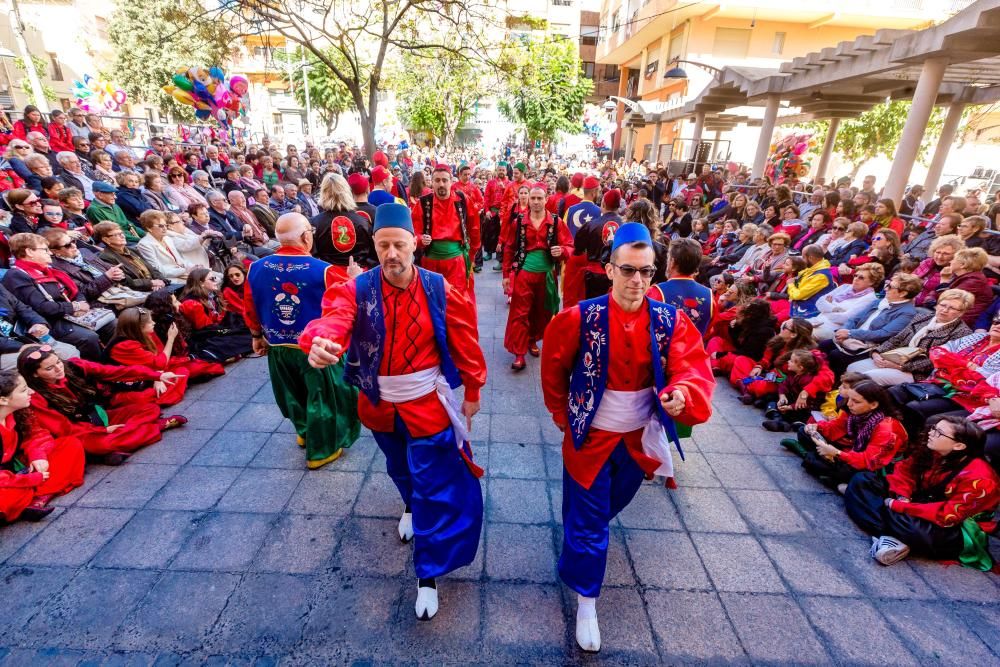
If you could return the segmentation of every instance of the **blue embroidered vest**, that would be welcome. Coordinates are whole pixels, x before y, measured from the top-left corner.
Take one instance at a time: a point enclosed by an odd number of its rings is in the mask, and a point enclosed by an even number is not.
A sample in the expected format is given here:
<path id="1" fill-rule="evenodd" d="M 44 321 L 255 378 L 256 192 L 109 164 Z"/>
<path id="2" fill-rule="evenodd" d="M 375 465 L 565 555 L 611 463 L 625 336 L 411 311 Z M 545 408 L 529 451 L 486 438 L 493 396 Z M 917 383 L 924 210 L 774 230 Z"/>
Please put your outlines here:
<path id="1" fill-rule="evenodd" d="M 253 303 L 262 327 L 262 333 L 270 345 L 296 346 L 301 332 L 308 323 L 321 316 L 321 303 L 326 287 L 326 270 L 330 265 L 322 260 L 306 255 L 290 255 L 274 254 L 258 260 L 251 264 L 247 278 L 251 288 Z"/>
<path id="2" fill-rule="evenodd" d="M 350 346 L 347 353 L 345 379 L 366 395 L 373 405 L 377 405 L 380 399 L 378 376 L 386 340 L 386 328 L 382 297 L 382 269 L 377 267 L 355 278 L 357 313 Z M 441 360 L 441 370 L 452 389 L 461 385 L 461 379 L 448 350 L 445 322 L 446 298 L 444 278 L 439 274 L 415 266 L 429 307 L 434 336 Z"/>
<path id="3" fill-rule="evenodd" d="M 693 280 L 683 279 L 671 279 L 656 285 L 662 295 L 662 302 L 684 312 L 692 321 L 701 334 L 705 334 L 711 322 L 713 301 L 711 290 Z"/>
<path id="4" fill-rule="evenodd" d="M 578 303 L 581 316 L 580 329 L 580 348 L 570 380 L 568 411 L 568 421 L 574 447 L 581 448 L 599 406 L 608 382 L 609 352 L 609 294 Z M 654 386 L 658 395 L 667 385 L 666 367 L 676 314 L 676 308 L 647 298 L 650 320 L 651 350 L 656 351 L 653 357 Z M 656 410 L 669 438 L 674 444 L 683 460 L 684 455 L 679 442 L 674 421 L 665 413 L 659 400 L 654 400 Z"/>
<path id="5" fill-rule="evenodd" d="M 570 233 L 574 237 L 581 227 L 590 221 L 595 220 L 601 216 L 601 208 L 592 202 L 584 201 L 570 207 L 566 214 L 566 220 Z"/>
<path id="6" fill-rule="evenodd" d="M 830 269 L 822 269 L 815 272 L 813 275 L 822 275 L 826 277 L 827 281 L 827 286 L 806 300 L 790 301 L 790 316 L 800 318 L 811 318 L 818 315 L 819 311 L 816 305 L 820 298 L 837 287 Z"/>

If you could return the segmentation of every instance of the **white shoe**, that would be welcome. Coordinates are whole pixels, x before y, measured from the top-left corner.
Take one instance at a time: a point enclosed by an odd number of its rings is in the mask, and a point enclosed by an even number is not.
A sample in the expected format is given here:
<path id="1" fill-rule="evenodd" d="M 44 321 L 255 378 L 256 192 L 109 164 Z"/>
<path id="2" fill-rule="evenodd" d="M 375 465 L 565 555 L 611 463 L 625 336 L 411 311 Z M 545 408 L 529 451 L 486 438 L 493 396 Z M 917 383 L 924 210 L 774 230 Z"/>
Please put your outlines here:
<path id="1" fill-rule="evenodd" d="M 601 645 L 601 640 L 599 626 L 597 618 L 581 618 L 578 616 L 576 624 L 576 640 L 581 649 L 587 652 L 599 652 Z"/>
<path id="2" fill-rule="evenodd" d="M 872 536 L 871 539 L 871 544 L 869 554 L 872 559 L 876 559 L 876 554 L 881 545 L 881 537 L 876 537 Z"/>
<path id="3" fill-rule="evenodd" d="M 413 539 L 414 535 L 411 512 L 404 512 L 401 517 L 398 526 L 398 533 L 401 541 L 407 543 Z"/>
<path id="4" fill-rule="evenodd" d="M 874 556 L 878 562 L 886 566 L 892 565 L 906 558 L 910 552 L 910 547 L 894 538 L 889 536 L 882 536 L 878 547 Z"/>
<path id="5" fill-rule="evenodd" d="M 422 587 L 418 585 L 418 589 L 415 606 L 416 617 L 420 620 L 429 620 L 435 616 L 439 607 L 438 596 L 438 592 L 436 588 Z"/>

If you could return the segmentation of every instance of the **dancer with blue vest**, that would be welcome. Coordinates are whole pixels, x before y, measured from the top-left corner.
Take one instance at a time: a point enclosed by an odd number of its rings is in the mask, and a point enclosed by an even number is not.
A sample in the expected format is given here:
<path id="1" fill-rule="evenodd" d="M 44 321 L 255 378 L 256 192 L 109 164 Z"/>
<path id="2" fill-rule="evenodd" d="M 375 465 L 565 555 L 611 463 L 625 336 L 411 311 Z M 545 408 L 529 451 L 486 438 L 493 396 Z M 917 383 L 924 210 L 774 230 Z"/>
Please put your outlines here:
<path id="1" fill-rule="evenodd" d="M 335 267 L 309 255 L 313 242 L 313 228 L 308 219 L 297 213 L 287 213 L 277 219 L 274 232 L 281 245 L 275 253 L 251 265 L 244 286 L 245 320 L 251 332 L 254 352 L 267 355 L 273 392 L 280 411 L 295 426 L 298 444 L 306 449 L 306 464 L 311 469 L 319 468 L 337 459 L 360 435 L 360 422 L 357 416 L 357 390 L 343 379 L 343 364 L 322 369 L 312 368 L 297 343 L 306 324 L 320 316 L 323 295 L 330 286 L 341 282 Z M 360 273 L 361 269 L 352 260 L 347 273 Z"/>
<path id="2" fill-rule="evenodd" d="M 667 280 L 651 287 L 647 295 L 651 299 L 671 305 L 685 313 L 703 336 L 710 325 L 714 314 L 714 302 L 711 290 L 694 280 L 703 259 L 701 246 L 696 240 L 688 238 L 671 239 L 668 251 Z"/>
<path id="3" fill-rule="evenodd" d="M 558 567 L 562 580 L 578 593 L 576 639 L 584 651 L 599 651 L 601 642 L 596 609 L 606 567 L 610 521 L 632 500 L 644 478 L 673 474 L 668 435 L 680 452 L 674 421 L 691 426 L 709 419 L 714 381 L 700 332 L 682 311 L 645 297 L 655 270 L 655 255 L 648 229 L 640 223 L 626 223 L 617 230 L 606 270 L 612 285 L 610 294 L 586 301 L 559 313 L 547 327 L 542 352 L 541 380 L 545 404 L 557 426 L 563 431 L 563 548 Z"/>
<path id="4" fill-rule="evenodd" d="M 380 266 L 328 291 L 321 318 L 309 323 L 299 341 L 314 368 L 336 365 L 346 355 L 346 379 L 360 389 L 358 410 L 362 423 L 371 430 L 386 459 L 386 468 L 406 505 L 399 523 L 400 540 L 414 540 L 414 565 L 418 580 L 415 614 L 424 621 L 434 616 L 439 608 L 436 578 L 472 562 L 477 552 L 483 517 L 483 501 L 479 480 L 482 470 L 473 463 L 469 447 L 471 420 L 480 408 L 480 391 L 486 380 L 486 364 L 479 342 L 474 310 L 465 294 L 436 273 L 414 266 L 413 256 L 417 246 L 409 208 L 390 202 L 376 208 L 374 239 Z M 464 401 L 458 402 L 452 391 L 464 384 Z"/>

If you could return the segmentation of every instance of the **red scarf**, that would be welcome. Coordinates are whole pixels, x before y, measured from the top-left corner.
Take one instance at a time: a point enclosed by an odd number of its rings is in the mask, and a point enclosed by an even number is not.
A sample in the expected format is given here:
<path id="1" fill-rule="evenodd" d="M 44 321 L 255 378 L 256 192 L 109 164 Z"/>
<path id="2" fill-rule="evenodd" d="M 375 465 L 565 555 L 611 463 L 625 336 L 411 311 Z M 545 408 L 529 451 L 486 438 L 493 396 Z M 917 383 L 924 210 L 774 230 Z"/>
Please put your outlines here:
<path id="1" fill-rule="evenodd" d="M 62 286 L 63 293 L 67 300 L 73 300 L 79 291 L 78 288 L 69 275 L 62 271 L 45 266 L 23 259 L 16 260 L 16 268 L 23 271 L 40 284 L 47 283 L 56 283 Z"/>

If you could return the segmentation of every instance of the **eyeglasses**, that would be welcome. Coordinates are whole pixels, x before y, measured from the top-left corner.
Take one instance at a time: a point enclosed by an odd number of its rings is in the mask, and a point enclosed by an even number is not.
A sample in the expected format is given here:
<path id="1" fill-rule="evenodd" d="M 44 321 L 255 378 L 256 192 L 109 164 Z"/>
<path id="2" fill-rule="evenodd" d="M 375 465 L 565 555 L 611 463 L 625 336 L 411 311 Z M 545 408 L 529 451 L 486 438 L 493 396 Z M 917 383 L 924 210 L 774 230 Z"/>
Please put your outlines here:
<path id="1" fill-rule="evenodd" d="M 835 231 L 846 231 L 846 227 L 842 226 L 834 226 L 833 229 Z"/>
<path id="2" fill-rule="evenodd" d="M 33 360 L 38 360 L 49 354 L 53 352 L 53 349 L 50 345 L 46 344 L 40 346 L 35 350 L 27 354 L 27 358 Z"/>
<path id="3" fill-rule="evenodd" d="M 17 150 L 30 150 L 32 146 L 28 145 L 18 145 L 14 147 Z"/>
<path id="4" fill-rule="evenodd" d="M 33 200 L 26 200 L 21 204 L 25 206 L 34 205 L 41 205 L 41 203 L 40 199 L 35 199 Z"/>
<path id="5" fill-rule="evenodd" d="M 883 235 L 880 235 L 873 237 L 872 241 L 881 241 L 886 240 L 886 237 L 882 236 Z"/>
<path id="6" fill-rule="evenodd" d="M 928 430 L 928 434 L 931 435 L 946 438 L 955 442 L 959 442 L 956 438 L 943 432 L 936 425 Z"/>
<path id="7" fill-rule="evenodd" d="M 81 142 L 77 144 L 77 145 L 82 148 L 91 146 L 89 142 Z"/>
<path id="8" fill-rule="evenodd" d="M 46 252 L 47 253 L 51 253 L 51 252 L 48 246 L 42 246 L 40 247 L 36 247 L 32 248 L 33 250 Z"/>
<path id="9" fill-rule="evenodd" d="M 49 211 L 43 212 L 43 215 L 47 217 L 57 217 L 61 218 L 65 214 L 60 210 L 58 211 Z"/>
<path id="10" fill-rule="evenodd" d="M 902 289 L 898 284 L 891 284 L 891 282 L 888 286 L 888 289 L 892 289 L 898 291 Z"/>
<path id="11" fill-rule="evenodd" d="M 941 310 L 954 311 L 959 311 L 963 310 L 962 308 L 953 306 L 946 303 L 941 303 L 939 302 L 936 307 Z"/>
<path id="12" fill-rule="evenodd" d="M 651 279 L 654 275 L 656 271 L 655 267 L 650 266 L 639 268 L 628 265 L 620 265 L 612 263 L 612 266 L 616 267 L 624 278 L 632 278 L 638 271 L 644 279 Z"/>

